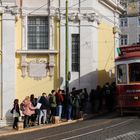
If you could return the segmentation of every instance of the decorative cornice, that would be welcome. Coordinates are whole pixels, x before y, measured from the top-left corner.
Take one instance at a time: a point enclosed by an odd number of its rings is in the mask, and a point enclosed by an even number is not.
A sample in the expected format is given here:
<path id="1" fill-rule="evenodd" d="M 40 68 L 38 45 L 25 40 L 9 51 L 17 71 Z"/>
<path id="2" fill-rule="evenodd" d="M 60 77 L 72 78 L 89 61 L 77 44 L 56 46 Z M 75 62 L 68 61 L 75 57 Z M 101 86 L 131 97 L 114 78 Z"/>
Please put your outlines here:
<path id="1" fill-rule="evenodd" d="M 56 50 L 17 50 L 16 53 L 19 54 L 57 54 L 59 52 Z"/>
<path id="2" fill-rule="evenodd" d="M 15 6 L 11 6 L 7 5 L 9 6 L 5 5 L 7 6 L 1 6 L 0 9 L 0 13 L 2 14 L 7 13 L 12 15 L 16 15 L 19 14 L 19 10 L 18 6 L 14 5 Z"/>
<path id="3" fill-rule="evenodd" d="M 91 12 L 93 13 L 69 13 L 68 17 L 69 21 L 73 22 L 77 22 L 81 20 L 85 20 L 89 22 L 97 22 L 97 24 L 100 24 L 101 18 L 98 14 Z"/>
<path id="4" fill-rule="evenodd" d="M 124 9 L 123 4 L 122 6 L 118 0 L 98 0 L 98 1 L 106 6 L 114 11 L 115 11 L 119 13 L 121 13 L 125 11 L 125 7 Z"/>

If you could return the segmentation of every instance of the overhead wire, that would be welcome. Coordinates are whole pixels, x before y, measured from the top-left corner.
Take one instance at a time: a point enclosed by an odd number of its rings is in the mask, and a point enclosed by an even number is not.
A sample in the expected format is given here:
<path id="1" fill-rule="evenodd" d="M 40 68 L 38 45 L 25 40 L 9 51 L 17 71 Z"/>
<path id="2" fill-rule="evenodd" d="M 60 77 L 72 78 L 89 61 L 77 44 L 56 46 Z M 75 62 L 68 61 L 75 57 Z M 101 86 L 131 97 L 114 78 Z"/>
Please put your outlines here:
<path id="1" fill-rule="evenodd" d="M 38 8 L 35 9 L 27 14 L 28 15 L 29 15 L 35 12 L 36 11 L 37 11 L 46 6 L 50 3 L 54 1 L 54 0 L 50 1 L 47 2 L 47 3 L 43 5 Z"/>
<path id="2" fill-rule="evenodd" d="M 47 3 L 43 5 L 38 8 L 35 9 L 27 14 L 28 15 L 29 15 L 35 12 L 36 11 L 40 10 L 42 8 L 50 3 L 54 1 L 54 0 L 50 1 L 47 2 Z M 96 12 L 102 17 L 109 21 L 110 22 L 114 22 L 109 19 L 107 18 L 110 17 L 114 17 L 112 16 L 106 16 L 102 14 L 94 8 L 92 6 L 92 9 Z M 80 2 L 80 4 L 86 1 L 88 0 L 83 0 L 79 2 L 72 5 L 73 6 L 68 7 L 68 9 L 69 9 L 77 5 L 79 5 Z M 64 9 L 65 10 L 60 10 L 61 12 L 66 10 Z M 119 18 L 118 16 L 117 18 Z"/>
<path id="3" fill-rule="evenodd" d="M 37 11 L 46 6 L 50 3 L 54 1 L 54 0 L 50 1 L 49 1 L 45 4 L 36 9 L 35 9 L 32 11 L 27 14 L 29 15 L 35 12 L 36 11 Z M 80 2 L 80 4 L 86 1 L 88 0 L 83 0 L 79 2 L 72 5 L 73 6 L 71 6 L 67 8 L 69 9 L 77 5 L 79 5 Z M 107 17 L 105 18 L 112 17 L 114 16 L 105 16 L 101 14 L 101 13 L 94 8 L 91 8 L 95 10 L 93 11 L 95 11 L 99 14 L 103 16 L 101 17 L 105 17 L 103 18 Z M 98 28 L 98 29 L 102 30 L 106 30 L 111 31 L 112 29 Z M 103 41 L 102 42 L 102 43 L 106 43 L 109 42 L 109 41 Z M 64 10 L 60 10 L 61 12 L 65 10 L 64 8 Z M 64 22 L 62 26 L 66 24 Z M 98 41 L 99 42 L 101 43 L 101 41 Z M 110 42 L 112 42 L 114 41 L 110 41 Z M 72 26 L 71 24 L 70 26 Z M 94 25 L 93 27 L 95 27 Z M 61 23 L 62 23 L 62 22 L 61 21 Z M 96 28 L 97 28 L 97 27 L 96 26 Z"/>

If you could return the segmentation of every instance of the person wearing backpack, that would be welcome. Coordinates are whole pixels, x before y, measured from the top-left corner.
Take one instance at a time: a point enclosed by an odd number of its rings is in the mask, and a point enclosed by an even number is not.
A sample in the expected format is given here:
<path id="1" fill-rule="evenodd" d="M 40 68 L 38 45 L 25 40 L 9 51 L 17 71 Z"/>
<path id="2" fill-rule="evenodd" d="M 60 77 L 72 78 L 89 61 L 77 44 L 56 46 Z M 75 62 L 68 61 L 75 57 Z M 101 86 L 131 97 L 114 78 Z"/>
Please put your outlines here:
<path id="1" fill-rule="evenodd" d="M 50 119 L 53 123 L 53 119 L 55 115 L 56 117 L 56 95 L 55 97 L 56 91 L 54 90 L 52 90 L 49 98 L 50 108 L 51 112 L 50 117 Z"/>
<path id="2" fill-rule="evenodd" d="M 106 106 L 108 111 L 111 111 L 112 106 L 111 105 L 111 98 L 112 100 L 111 96 L 112 92 L 111 94 L 111 88 L 109 84 L 110 83 L 106 83 L 105 88 L 105 96 Z"/>
<path id="3" fill-rule="evenodd" d="M 79 119 L 80 115 L 80 98 L 78 94 L 74 94 L 73 97 L 74 95 L 73 100 L 73 104 L 72 111 L 72 115 L 73 119 Z"/>

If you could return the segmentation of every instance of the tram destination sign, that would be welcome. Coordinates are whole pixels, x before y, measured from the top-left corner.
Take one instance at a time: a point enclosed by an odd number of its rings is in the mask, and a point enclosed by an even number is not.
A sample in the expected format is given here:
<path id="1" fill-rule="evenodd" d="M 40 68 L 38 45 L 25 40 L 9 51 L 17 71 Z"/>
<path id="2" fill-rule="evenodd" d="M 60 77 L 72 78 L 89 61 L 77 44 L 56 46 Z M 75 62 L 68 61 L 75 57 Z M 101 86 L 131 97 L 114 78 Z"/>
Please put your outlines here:
<path id="1" fill-rule="evenodd" d="M 140 91 L 140 89 L 135 90 L 137 89 L 129 89 L 131 90 L 126 90 L 127 93 L 139 93 Z"/>

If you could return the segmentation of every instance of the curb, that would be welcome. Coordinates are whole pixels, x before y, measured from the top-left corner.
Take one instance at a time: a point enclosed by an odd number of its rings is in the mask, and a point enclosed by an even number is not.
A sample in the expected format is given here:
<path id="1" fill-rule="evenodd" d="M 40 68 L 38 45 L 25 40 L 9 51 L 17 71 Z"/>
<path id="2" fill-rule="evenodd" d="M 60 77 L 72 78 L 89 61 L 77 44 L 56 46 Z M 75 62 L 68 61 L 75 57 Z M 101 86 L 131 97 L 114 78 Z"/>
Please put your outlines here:
<path id="1" fill-rule="evenodd" d="M 8 136 L 18 134 L 23 134 L 29 132 L 31 132 L 39 130 L 43 130 L 44 129 L 57 127 L 65 125 L 71 124 L 81 121 L 85 120 L 82 118 L 81 119 L 75 120 L 73 120 L 69 122 L 63 122 L 56 124 L 48 124 L 44 125 L 36 126 L 29 128 L 28 128 L 21 130 L 13 130 L 11 127 L 11 130 L 6 131 L 5 129 L 5 132 L 1 133 L 0 132 L 0 137 Z"/>

